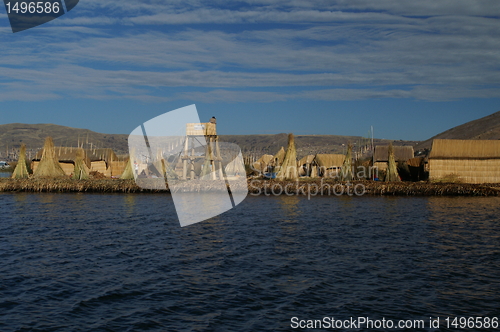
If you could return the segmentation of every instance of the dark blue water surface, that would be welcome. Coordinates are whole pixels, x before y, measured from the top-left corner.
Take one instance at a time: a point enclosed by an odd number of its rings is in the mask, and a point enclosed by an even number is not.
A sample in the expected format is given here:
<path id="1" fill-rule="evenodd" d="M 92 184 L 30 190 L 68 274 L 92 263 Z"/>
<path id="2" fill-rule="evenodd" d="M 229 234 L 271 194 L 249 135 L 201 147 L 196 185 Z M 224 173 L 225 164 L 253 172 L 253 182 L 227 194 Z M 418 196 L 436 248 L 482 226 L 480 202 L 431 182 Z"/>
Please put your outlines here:
<path id="1" fill-rule="evenodd" d="M 308 319 L 367 317 L 374 319 L 409 320 L 442 317 L 469 316 L 500 317 L 500 198 L 312 197 L 249 197 L 238 207 L 216 218 L 184 228 L 179 226 L 170 196 L 162 194 L 57 194 L 2 193 L 0 197 L 0 331 L 291 331 L 291 318 Z M 456 330 L 442 326 L 439 330 Z"/>

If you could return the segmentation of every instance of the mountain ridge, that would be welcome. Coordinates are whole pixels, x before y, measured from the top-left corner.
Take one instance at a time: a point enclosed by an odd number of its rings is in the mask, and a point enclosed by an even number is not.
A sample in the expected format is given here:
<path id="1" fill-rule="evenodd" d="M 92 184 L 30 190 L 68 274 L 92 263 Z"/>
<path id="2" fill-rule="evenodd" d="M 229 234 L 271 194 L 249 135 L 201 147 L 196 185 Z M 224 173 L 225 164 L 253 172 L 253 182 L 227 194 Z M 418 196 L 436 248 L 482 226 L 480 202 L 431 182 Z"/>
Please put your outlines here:
<path id="1" fill-rule="evenodd" d="M 464 123 L 464 124 L 456 126 L 438 134 L 416 145 L 419 150 L 426 149 L 430 149 L 434 139 L 470 139 L 493 140 L 500 139 L 500 111 L 494 113 L 484 117 Z"/>

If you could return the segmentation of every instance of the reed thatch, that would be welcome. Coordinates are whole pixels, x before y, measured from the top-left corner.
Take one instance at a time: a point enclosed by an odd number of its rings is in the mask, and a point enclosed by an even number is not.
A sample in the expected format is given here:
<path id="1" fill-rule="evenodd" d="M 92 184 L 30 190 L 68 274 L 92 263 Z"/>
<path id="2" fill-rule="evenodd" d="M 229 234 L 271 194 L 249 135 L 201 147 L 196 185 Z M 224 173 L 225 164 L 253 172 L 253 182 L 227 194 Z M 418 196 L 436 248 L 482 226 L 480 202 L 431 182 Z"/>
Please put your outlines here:
<path id="1" fill-rule="evenodd" d="M 288 147 L 282 164 L 276 177 L 283 180 L 293 180 L 298 179 L 297 163 L 296 154 L 296 149 L 294 141 L 294 137 L 293 134 L 289 134 L 288 141 Z"/>
<path id="2" fill-rule="evenodd" d="M 407 165 L 411 167 L 421 167 L 424 163 L 424 157 L 415 157 L 408 160 L 407 161 Z"/>
<path id="3" fill-rule="evenodd" d="M 347 149 L 346 155 L 341 170 L 340 175 L 340 179 L 343 181 L 349 181 L 353 180 L 352 163 L 352 149 L 353 147 L 351 143 L 349 143 Z"/>
<path id="4" fill-rule="evenodd" d="M 439 159 L 444 159 L 448 158 L 453 159 L 500 159 L 500 140 L 465 140 L 443 139 L 435 139 L 433 142 L 431 151 L 428 158 Z"/>
<path id="5" fill-rule="evenodd" d="M 79 148 L 76 153 L 76 157 L 75 161 L 74 170 L 73 174 L 72 179 L 81 180 L 85 180 L 89 179 L 89 175 L 90 171 L 88 167 L 84 162 L 85 155 L 85 151 L 83 149 Z"/>
<path id="6" fill-rule="evenodd" d="M 397 181 L 401 181 L 401 180 L 398 173 L 393 146 L 391 142 L 388 148 L 388 164 L 385 176 L 384 181 L 389 182 Z"/>
<path id="7" fill-rule="evenodd" d="M 428 163 L 430 180 L 435 181 L 461 182 L 470 183 L 500 183 L 500 140 L 463 140 L 437 139 L 433 141 Z"/>
<path id="8" fill-rule="evenodd" d="M 54 145 L 53 141 L 51 137 L 47 137 L 44 145 L 40 161 L 33 175 L 35 177 L 65 177 L 66 175 L 64 171 L 59 164 L 58 160 L 56 156 Z"/>
<path id="9" fill-rule="evenodd" d="M 327 169 L 332 168 L 340 168 L 344 162 L 345 158 L 345 155 L 339 154 L 317 154 L 315 157 L 315 162 L 318 166 L 323 167 Z"/>
<path id="10" fill-rule="evenodd" d="M 319 170 L 315 171 L 316 167 L 314 167 L 311 173 L 311 177 L 319 176 L 324 177 L 337 177 L 340 169 L 345 159 L 345 155 L 339 154 L 317 154 L 314 159 L 313 166 L 318 166 Z"/>
<path id="11" fill-rule="evenodd" d="M 405 162 L 409 159 L 414 158 L 414 150 L 412 146 L 393 146 L 391 142 L 390 146 L 392 146 L 394 157 L 396 162 Z M 388 162 L 389 152 L 389 145 L 377 145 L 374 152 L 373 159 L 373 163 L 382 162 Z"/>
<path id="12" fill-rule="evenodd" d="M 26 145 L 22 143 L 20 150 L 20 152 L 18 162 L 15 169 L 12 175 L 12 178 L 17 179 L 22 179 L 27 178 L 30 176 L 29 175 L 26 162 Z"/>
<path id="13" fill-rule="evenodd" d="M 314 161 L 315 155 L 308 155 L 299 160 L 298 165 L 299 166 L 303 166 L 309 164 L 310 164 Z"/>
<path id="14" fill-rule="evenodd" d="M 252 165 L 253 170 L 257 172 L 262 174 L 266 172 L 267 172 L 267 168 L 272 164 L 274 156 L 266 154 L 262 156 L 255 162 Z"/>
<path id="15" fill-rule="evenodd" d="M 387 145 L 379 145 L 375 147 L 373 158 L 373 166 L 382 171 L 386 170 L 388 166 L 389 146 Z M 395 161 L 401 163 L 405 162 L 410 159 L 414 157 L 414 150 L 412 146 L 393 146 L 394 156 Z"/>

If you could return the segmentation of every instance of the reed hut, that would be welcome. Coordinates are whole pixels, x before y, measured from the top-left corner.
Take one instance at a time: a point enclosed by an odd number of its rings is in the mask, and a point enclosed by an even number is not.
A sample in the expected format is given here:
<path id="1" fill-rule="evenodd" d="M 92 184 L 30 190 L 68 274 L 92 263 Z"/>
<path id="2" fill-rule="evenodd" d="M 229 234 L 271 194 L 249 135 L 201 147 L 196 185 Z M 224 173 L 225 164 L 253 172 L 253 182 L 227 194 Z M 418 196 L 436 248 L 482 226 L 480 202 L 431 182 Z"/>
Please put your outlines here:
<path id="1" fill-rule="evenodd" d="M 34 171 L 33 177 L 65 177 L 66 173 L 65 172 L 60 165 L 57 159 L 53 141 L 51 137 L 47 137 L 45 141 L 43 149 L 39 152 L 40 154 L 40 158 L 36 168 L 32 167 Z M 74 164 L 73 167 L 74 170 Z"/>
<path id="2" fill-rule="evenodd" d="M 283 161 L 277 174 L 277 178 L 283 180 L 294 180 L 298 179 L 297 164 L 296 153 L 296 149 L 293 134 L 290 133 L 288 137 L 288 147 Z"/>
<path id="3" fill-rule="evenodd" d="M 429 175 L 430 180 L 439 181 L 458 181 L 466 183 L 500 183 L 500 140 L 463 140 L 441 139 L 434 139 L 428 161 Z"/>
<path id="4" fill-rule="evenodd" d="M 274 159 L 273 155 L 264 154 L 264 155 L 260 157 L 257 161 L 252 164 L 252 167 L 253 171 L 259 174 L 264 174 L 270 171 L 268 168 L 272 163 Z"/>
<path id="5" fill-rule="evenodd" d="M 385 171 L 387 169 L 389 160 L 389 145 L 376 145 L 375 148 L 373 158 L 373 164 L 374 168 L 376 168 L 381 171 Z M 396 163 L 402 163 L 414 157 L 414 151 L 412 146 L 393 146 L 394 156 Z"/>
<path id="6" fill-rule="evenodd" d="M 388 167 L 387 165 L 384 181 L 388 182 L 401 181 L 398 171 L 396 162 L 395 157 L 394 148 L 392 144 L 392 142 L 388 147 Z"/>
<path id="7" fill-rule="evenodd" d="M 110 160 L 111 173 L 111 177 L 120 177 L 123 173 L 127 164 L 129 159 L 129 155 L 116 155 L 116 160 L 114 159 Z"/>
<path id="8" fill-rule="evenodd" d="M 26 145 L 22 143 L 20 150 L 20 152 L 18 162 L 15 169 L 12 175 L 12 178 L 17 179 L 22 179 L 27 178 L 30 176 L 29 175 L 26 162 Z"/>
<path id="9" fill-rule="evenodd" d="M 315 156 L 313 155 L 308 155 L 304 157 L 298 162 L 298 168 L 299 176 L 304 177 L 316 177 L 317 175 L 316 169 L 313 165 L 314 160 Z"/>
<path id="10" fill-rule="evenodd" d="M 345 155 L 341 154 L 316 154 L 313 164 L 313 167 L 317 167 L 317 175 L 321 177 L 336 177 L 339 175 L 340 171 L 345 159 Z"/>
<path id="11" fill-rule="evenodd" d="M 91 173 L 95 171 L 103 174 L 108 177 L 117 176 L 121 174 L 122 169 L 119 169 L 125 165 L 126 165 L 124 159 L 120 160 L 111 148 L 101 148 L 97 149 L 89 149 L 85 151 L 91 162 L 90 169 Z M 113 171 L 113 166 L 117 166 L 117 170 Z"/>

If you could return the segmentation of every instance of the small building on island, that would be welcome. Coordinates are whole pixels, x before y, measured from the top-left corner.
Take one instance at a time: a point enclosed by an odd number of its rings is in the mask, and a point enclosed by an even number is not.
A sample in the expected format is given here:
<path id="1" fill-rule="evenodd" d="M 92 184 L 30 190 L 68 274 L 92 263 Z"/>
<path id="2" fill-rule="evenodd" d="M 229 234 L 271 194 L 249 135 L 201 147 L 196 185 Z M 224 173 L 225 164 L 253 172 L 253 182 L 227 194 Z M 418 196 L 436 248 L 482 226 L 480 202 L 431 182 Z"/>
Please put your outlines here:
<path id="1" fill-rule="evenodd" d="M 376 145 L 373 156 L 373 164 L 374 168 L 376 168 L 381 171 L 385 171 L 388 167 L 389 155 L 389 145 Z M 414 150 L 412 146 L 393 146 L 394 157 L 397 164 L 398 163 L 406 162 L 410 159 L 414 157 Z"/>
<path id="2" fill-rule="evenodd" d="M 432 144 L 432 148 L 428 160 L 429 179 L 432 181 L 443 181 L 471 183 L 500 183 L 500 140 L 466 140 L 444 139 L 435 139 Z"/>
<path id="3" fill-rule="evenodd" d="M 317 175 L 320 177 L 335 177 L 339 175 L 345 159 L 345 155 L 341 154 L 317 154 L 314 159 L 313 166 L 317 167 Z"/>

